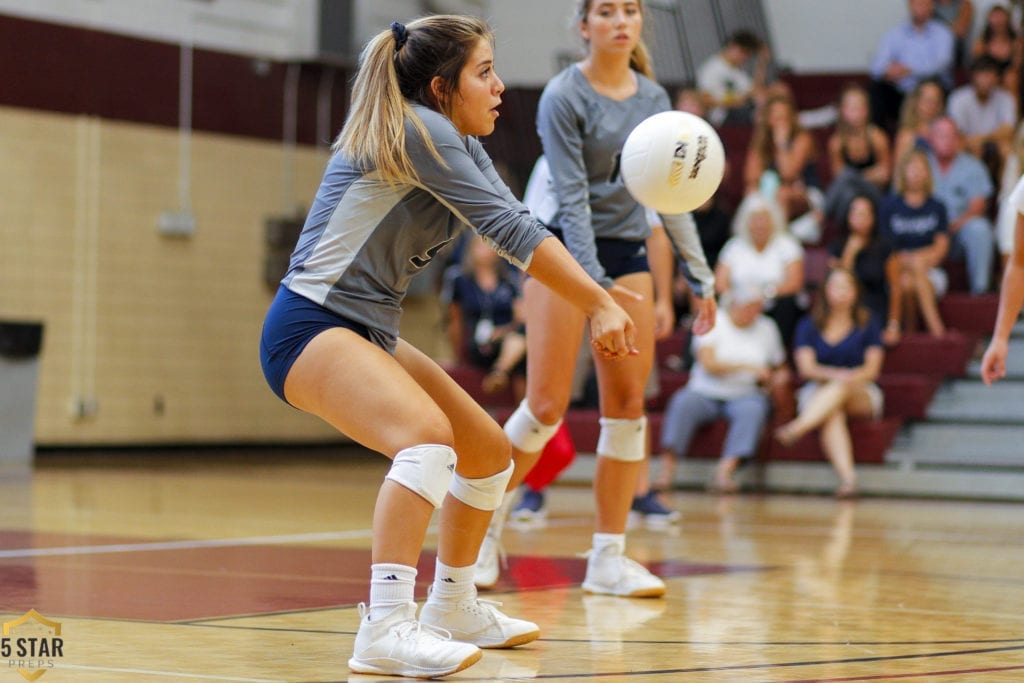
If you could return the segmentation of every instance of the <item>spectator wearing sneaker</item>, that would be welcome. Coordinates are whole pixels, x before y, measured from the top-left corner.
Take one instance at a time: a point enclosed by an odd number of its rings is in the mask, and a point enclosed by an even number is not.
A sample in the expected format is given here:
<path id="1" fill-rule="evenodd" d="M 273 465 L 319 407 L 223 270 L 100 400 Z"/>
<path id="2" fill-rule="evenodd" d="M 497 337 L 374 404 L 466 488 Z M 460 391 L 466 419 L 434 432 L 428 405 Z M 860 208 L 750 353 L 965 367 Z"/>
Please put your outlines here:
<path id="1" fill-rule="evenodd" d="M 628 350 L 592 340 L 601 411 L 594 489 L 596 521 L 583 589 L 591 592 L 623 596 L 660 596 L 666 591 L 663 581 L 625 556 L 626 529 L 631 501 L 647 448 L 644 390 L 653 366 L 656 331 L 667 335 L 673 327 L 672 293 L 673 251 L 682 255 L 697 299 L 695 330 L 699 335 L 711 327 L 715 309 L 713 273 L 708 268 L 692 218 L 686 215 L 661 215 L 664 229 L 653 231 L 642 208 L 616 176 L 616 157 L 630 131 L 649 116 L 672 109 L 666 91 L 651 78 L 650 60 L 642 41 L 643 5 L 632 1 L 598 2 L 583 0 L 578 4 L 578 27 L 588 49 L 583 60 L 567 67 L 547 84 L 538 103 L 537 125 L 558 205 L 549 225 L 595 282 L 612 293 L 637 323 L 635 343 Z M 570 402 L 576 358 L 582 341 L 586 316 L 531 279 L 524 286 L 528 349 L 527 397 L 504 424 L 512 443 L 515 468 L 509 490 L 521 483 L 560 424 Z M 480 566 L 494 566 L 492 559 L 480 557 Z"/>
<path id="2" fill-rule="evenodd" d="M 931 151 L 929 155 L 933 180 L 933 196 L 946 207 L 950 237 L 949 258 L 965 261 L 970 291 L 974 295 L 988 293 L 995 254 L 995 230 L 988 216 L 989 199 L 994 193 L 994 185 L 984 164 L 963 147 L 960 131 L 952 118 L 941 117 L 932 124 L 930 138 Z"/>
<path id="3" fill-rule="evenodd" d="M 482 19 L 439 15 L 422 18 L 406 26 L 397 22 L 366 45 L 353 86 L 351 107 L 284 278 L 265 320 L 259 349 L 267 383 L 284 402 L 323 419 L 362 446 L 392 458 L 374 509 L 369 608 L 363 607 L 349 667 L 356 673 L 433 678 L 462 670 L 481 658 L 480 648 L 517 646 L 540 636 L 536 624 L 503 616 L 495 604 L 478 600 L 473 582 L 474 562 L 494 509 L 499 506 L 512 472 L 509 441 L 498 425 L 433 361 L 397 336 L 402 300 L 411 280 L 466 224 L 489 239 L 502 256 L 530 274 L 538 287 L 550 286 L 572 311 L 590 318 L 592 338 L 607 356 L 625 356 L 635 344 L 635 327 L 625 311 L 513 197 L 476 138 L 492 133 L 504 85 L 493 70 L 493 35 Z M 426 604 L 417 621 L 414 600 L 416 568 L 434 509 L 440 509 L 435 579 Z"/>
<path id="4" fill-rule="evenodd" d="M 718 419 L 725 419 L 729 426 L 712 487 L 727 494 L 739 489 L 732 476 L 742 462 L 756 454 L 766 421 L 772 409 L 772 392 L 781 393 L 789 387 L 790 375 L 785 363 L 787 355 L 775 322 L 763 314 L 763 298 L 757 290 L 737 289 L 724 296 L 714 329 L 708 334 L 693 341 L 696 360 L 687 384 L 672 395 L 665 410 L 660 443 L 663 455 L 661 481 L 671 481 L 671 466 L 677 458 L 685 457 L 694 436 L 701 426 Z"/>

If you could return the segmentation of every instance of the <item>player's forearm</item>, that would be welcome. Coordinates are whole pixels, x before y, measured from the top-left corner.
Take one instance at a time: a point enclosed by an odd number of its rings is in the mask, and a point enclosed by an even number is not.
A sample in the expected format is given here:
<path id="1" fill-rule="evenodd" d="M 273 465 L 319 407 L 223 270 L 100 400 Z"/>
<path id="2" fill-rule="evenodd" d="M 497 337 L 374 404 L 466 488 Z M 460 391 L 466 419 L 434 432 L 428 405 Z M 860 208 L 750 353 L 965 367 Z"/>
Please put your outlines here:
<path id="1" fill-rule="evenodd" d="M 994 336 L 1004 341 L 1008 340 L 1024 303 L 1024 265 L 1011 262 L 1007 266 L 1002 282 L 1001 294 Z"/>

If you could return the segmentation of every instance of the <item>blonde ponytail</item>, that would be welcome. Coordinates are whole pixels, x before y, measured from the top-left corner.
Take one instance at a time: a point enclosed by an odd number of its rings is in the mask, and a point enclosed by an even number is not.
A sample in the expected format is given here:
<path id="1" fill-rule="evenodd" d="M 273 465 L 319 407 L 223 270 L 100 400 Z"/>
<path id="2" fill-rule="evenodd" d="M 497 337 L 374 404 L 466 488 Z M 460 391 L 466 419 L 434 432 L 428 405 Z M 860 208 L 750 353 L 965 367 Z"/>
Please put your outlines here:
<path id="1" fill-rule="evenodd" d="M 405 119 L 409 118 L 434 155 L 438 156 L 421 121 L 401 92 L 394 63 L 397 44 L 391 30 L 380 32 L 367 44 L 360 55 L 358 72 L 354 82 L 349 112 L 345 123 L 331 150 L 344 152 L 357 167 L 376 170 L 380 177 L 390 183 L 415 182 L 418 177 L 406 150 Z"/>
<path id="2" fill-rule="evenodd" d="M 649 50 L 642 39 L 634 49 L 630 58 L 630 67 L 636 71 L 642 74 L 651 80 L 655 80 L 655 75 L 652 61 Z"/>
<path id="3" fill-rule="evenodd" d="M 417 175 L 406 148 L 406 119 L 410 122 L 432 156 L 443 165 L 443 161 L 422 121 L 411 106 L 413 102 L 450 116 L 451 95 L 457 90 L 459 76 L 471 52 L 482 38 L 494 42 L 490 30 L 481 19 L 458 15 L 435 15 L 416 20 L 406 27 L 396 22 L 391 30 L 382 31 L 369 41 L 360 55 L 358 71 L 353 86 L 349 112 L 343 128 L 332 147 L 333 151 L 345 154 L 354 165 L 364 170 L 375 170 L 383 180 L 393 184 L 418 181 Z M 432 82 L 436 76 L 441 80 L 440 97 L 434 93 Z"/>

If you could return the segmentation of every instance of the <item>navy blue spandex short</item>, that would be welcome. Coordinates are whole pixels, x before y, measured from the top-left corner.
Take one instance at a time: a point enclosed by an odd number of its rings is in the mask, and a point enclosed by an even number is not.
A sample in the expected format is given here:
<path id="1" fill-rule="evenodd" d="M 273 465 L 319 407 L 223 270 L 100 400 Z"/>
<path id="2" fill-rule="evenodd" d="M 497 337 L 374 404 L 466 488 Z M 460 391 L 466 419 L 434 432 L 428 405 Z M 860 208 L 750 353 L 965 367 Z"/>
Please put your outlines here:
<path id="1" fill-rule="evenodd" d="M 649 272 L 650 268 L 648 262 L 645 241 L 633 241 L 615 238 L 603 238 L 597 237 L 595 241 L 598 259 L 609 278 L 615 279 L 629 274 L 641 272 Z M 564 236 L 561 230 L 549 227 L 549 231 L 564 244 Z"/>
<path id="2" fill-rule="evenodd" d="M 285 380 L 294 362 L 312 338 L 324 330 L 339 327 L 349 329 L 369 340 L 370 334 L 366 326 L 343 317 L 290 290 L 281 285 L 266 315 L 260 341 L 260 359 L 265 378 L 273 391 L 285 402 L 284 387 Z"/>

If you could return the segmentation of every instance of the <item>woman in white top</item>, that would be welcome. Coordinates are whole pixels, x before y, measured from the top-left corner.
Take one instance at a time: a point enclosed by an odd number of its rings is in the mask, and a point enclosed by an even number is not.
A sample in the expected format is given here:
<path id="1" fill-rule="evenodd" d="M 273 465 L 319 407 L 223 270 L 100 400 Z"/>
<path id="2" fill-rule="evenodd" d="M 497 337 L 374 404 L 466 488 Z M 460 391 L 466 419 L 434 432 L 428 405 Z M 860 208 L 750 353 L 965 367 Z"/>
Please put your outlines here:
<path id="1" fill-rule="evenodd" d="M 733 225 L 734 237 L 727 242 L 719 256 L 715 274 L 716 289 L 721 295 L 736 289 L 760 291 L 765 301 L 765 313 L 775 321 L 787 347 L 801 312 L 801 306 L 798 298 L 804 287 L 803 249 L 797 240 L 788 233 L 784 214 L 778 204 L 757 193 L 752 193 L 745 198 L 738 208 Z"/>

